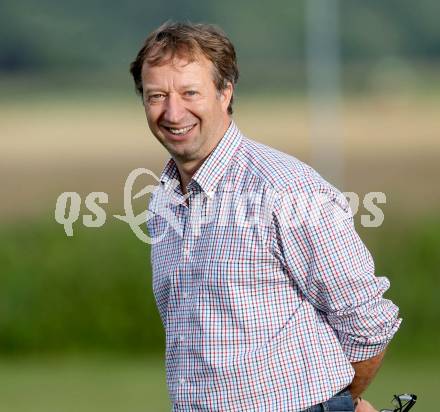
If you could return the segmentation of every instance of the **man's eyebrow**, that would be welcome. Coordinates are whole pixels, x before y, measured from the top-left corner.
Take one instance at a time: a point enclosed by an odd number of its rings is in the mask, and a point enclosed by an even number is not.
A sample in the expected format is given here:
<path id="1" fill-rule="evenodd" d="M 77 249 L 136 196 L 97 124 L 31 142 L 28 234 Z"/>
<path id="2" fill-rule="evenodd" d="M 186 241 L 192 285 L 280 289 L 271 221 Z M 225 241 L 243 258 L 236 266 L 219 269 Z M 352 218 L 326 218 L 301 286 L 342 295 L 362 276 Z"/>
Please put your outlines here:
<path id="1" fill-rule="evenodd" d="M 161 92 L 165 92 L 162 87 L 152 84 L 146 84 L 144 88 L 143 89 L 144 93 Z M 194 82 L 195 83 L 190 83 L 181 85 L 178 90 L 186 90 L 191 89 L 198 88 L 202 85 L 200 83 Z"/>
<path id="2" fill-rule="evenodd" d="M 150 85 L 148 84 L 142 89 L 146 92 L 158 91 L 162 91 L 162 89 L 158 86 L 150 84 Z"/>

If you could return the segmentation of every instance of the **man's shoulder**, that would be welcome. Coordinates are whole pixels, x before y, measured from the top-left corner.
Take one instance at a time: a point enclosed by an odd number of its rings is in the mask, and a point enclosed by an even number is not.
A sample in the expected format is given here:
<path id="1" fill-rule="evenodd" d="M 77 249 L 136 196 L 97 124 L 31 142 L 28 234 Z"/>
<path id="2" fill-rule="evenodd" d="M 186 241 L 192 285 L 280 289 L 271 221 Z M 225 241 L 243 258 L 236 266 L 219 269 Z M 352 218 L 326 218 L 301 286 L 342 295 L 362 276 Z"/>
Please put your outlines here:
<path id="1" fill-rule="evenodd" d="M 319 186 L 331 186 L 318 172 L 309 165 L 294 156 L 281 151 L 247 137 L 243 137 L 242 144 L 236 157 L 235 162 L 245 173 L 254 177 L 261 183 L 267 186 L 272 190 L 278 193 L 291 189 L 301 191 L 306 191 L 313 190 Z"/>

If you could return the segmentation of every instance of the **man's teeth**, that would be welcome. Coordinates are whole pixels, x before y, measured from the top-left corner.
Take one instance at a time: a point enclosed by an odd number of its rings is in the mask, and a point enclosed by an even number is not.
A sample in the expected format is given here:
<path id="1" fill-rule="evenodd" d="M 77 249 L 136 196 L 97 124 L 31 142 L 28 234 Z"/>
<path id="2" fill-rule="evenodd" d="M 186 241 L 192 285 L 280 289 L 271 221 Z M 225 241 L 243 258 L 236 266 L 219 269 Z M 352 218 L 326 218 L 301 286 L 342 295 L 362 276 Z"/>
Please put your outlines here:
<path id="1" fill-rule="evenodd" d="M 189 127 L 178 129 L 172 128 L 168 128 L 168 130 L 172 132 L 174 134 L 181 135 L 186 133 L 190 130 L 191 130 L 193 126 L 187 126 Z"/>

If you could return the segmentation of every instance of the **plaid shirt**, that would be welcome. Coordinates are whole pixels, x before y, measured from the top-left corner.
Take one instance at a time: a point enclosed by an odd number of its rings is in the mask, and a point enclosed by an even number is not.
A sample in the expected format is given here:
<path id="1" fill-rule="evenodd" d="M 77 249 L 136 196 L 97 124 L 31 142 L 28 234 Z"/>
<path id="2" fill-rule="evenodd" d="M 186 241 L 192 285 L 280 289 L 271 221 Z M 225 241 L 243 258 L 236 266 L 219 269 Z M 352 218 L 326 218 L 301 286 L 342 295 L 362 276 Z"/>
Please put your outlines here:
<path id="1" fill-rule="evenodd" d="M 175 162 L 170 158 L 149 203 L 148 231 L 153 241 L 151 252 L 154 294 L 166 334 L 166 358 L 167 382 L 174 411 L 298 411 L 326 400 L 351 383 L 354 374 L 351 363 L 372 357 L 383 350 L 399 327 L 398 308 L 382 295 L 389 287 L 388 278 L 374 276 L 374 264 L 370 254 L 355 231 L 352 217 L 346 198 L 310 167 L 293 157 L 244 137 L 232 121 L 223 138 L 190 180 L 187 195 L 183 195 Z"/>

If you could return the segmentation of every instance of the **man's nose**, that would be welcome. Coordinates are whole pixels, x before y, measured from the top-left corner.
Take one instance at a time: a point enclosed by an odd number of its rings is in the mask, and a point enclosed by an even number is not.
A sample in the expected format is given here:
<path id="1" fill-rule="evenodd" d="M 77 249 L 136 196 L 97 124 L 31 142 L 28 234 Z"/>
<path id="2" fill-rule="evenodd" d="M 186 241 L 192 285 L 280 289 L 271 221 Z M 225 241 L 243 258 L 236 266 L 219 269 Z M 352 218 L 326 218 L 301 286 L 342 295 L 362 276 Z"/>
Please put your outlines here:
<path id="1" fill-rule="evenodd" d="M 166 101 L 165 114 L 164 112 L 163 118 L 165 121 L 174 124 L 178 124 L 184 118 L 185 114 L 185 110 L 184 103 L 181 99 L 179 95 L 175 93 L 170 93 Z"/>

